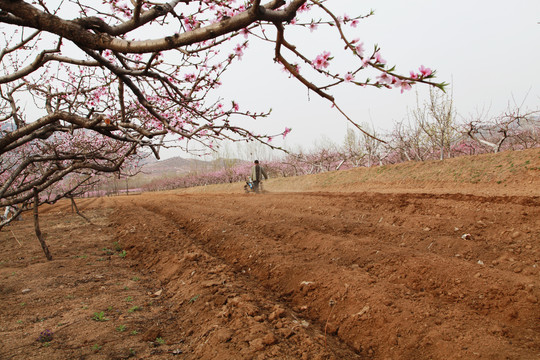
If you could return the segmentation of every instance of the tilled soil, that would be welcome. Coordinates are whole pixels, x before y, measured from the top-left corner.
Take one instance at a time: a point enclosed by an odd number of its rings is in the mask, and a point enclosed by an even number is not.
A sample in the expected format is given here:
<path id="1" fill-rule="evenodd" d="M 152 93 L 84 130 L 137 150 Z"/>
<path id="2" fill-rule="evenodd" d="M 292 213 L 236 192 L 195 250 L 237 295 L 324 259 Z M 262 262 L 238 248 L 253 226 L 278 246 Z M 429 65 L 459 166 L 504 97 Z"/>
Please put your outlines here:
<path id="1" fill-rule="evenodd" d="M 186 321 L 204 325 L 189 337 L 181 336 L 196 357 L 204 357 L 207 351 L 202 346 L 199 354 L 196 344 L 209 342 L 219 358 L 271 356 L 286 358 L 353 358 L 404 359 L 439 358 L 532 359 L 540 356 L 540 334 L 539 279 L 540 199 L 524 197 L 482 197 L 469 195 L 288 193 L 254 196 L 241 194 L 140 196 L 120 205 L 117 220 L 123 244 L 166 284 L 167 297 L 178 305 L 179 327 L 185 329 Z M 130 234 L 126 230 L 138 222 Z M 189 305 L 192 295 L 199 297 Z M 186 319 L 183 312 L 194 314 Z"/>
<path id="2" fill-rule="evenodd" d="M 329 193 L 203 194 L 162 193 L 104 199 L 80 200 L 79 205 L 95 224 L 88 224 L 72 213 L 67 203 L 45 210 L 43 221 L 70 220 L 71 242 L 49 240 L 55 261 L 48 263 L 39 255 L 38 245 L 21 260 L 16 258 L 25 251 L 3 230 L 1 243 L 4 262 L 0 268 L 2 316 L 0 359 L 42 358 L 271 359 L 539 359 L 540 355 L 540 198 L 536 196 L 483 196 L 439 191 L 435 193 Z M 34 339 L 47 327 L 56 331 L 48 346 Z M 12 225 L 15 232 L 31 226 L 30 218 Z M 109 320 L 101 322 L 90 319 L 100 308 Z M 77 309 L 86 290 L 87 312 Z M 84 247 L 92 247 L 86 260 L 77 257 Z M 141 308 L 133 312 L 127 297 L 132 297 Z M 55 327 L 62 315 L 69 328 Z M 40 317 L 31 312 L 52 313 L 40 322 Z M 22 298 L 40 299 L 21 306 Z M 72 300 L 62 295 L 68 287 Z M 89 280 L 77 284 L 76 276 Z M 24 287 L 33 289 L 22 295 Z M 124 323 L 126 331 L 117 330 Z"/>

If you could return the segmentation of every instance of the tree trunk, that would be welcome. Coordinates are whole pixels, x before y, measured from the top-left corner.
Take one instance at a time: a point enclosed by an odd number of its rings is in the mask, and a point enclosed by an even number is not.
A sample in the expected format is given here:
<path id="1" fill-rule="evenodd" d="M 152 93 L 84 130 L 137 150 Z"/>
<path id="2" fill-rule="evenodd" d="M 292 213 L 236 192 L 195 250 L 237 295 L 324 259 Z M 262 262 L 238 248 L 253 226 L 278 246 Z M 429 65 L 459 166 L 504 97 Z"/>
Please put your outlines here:
<path id="1" fill-rule="evenodd" d="M 89 223 L 91 224 L 92 222 L 86 217 L 81 213 L 80 212 L 74 200 L 73 196 L 70 197 L 71 202 L 72 210 L 75 209 L 75 212 Z"/>
<path id="2" fill-rule="evenodd" d="M 41 232 L 39 225 L 38 205 L 39 203 L 39 195 L 38 191 L 34 187 L 33 193 L 34 191 L 34 220 L 35 232 L 43 250 L 47 260 L 51 261 L 52 257 L 49 251 L 47 244 L 46 244 Z"/>

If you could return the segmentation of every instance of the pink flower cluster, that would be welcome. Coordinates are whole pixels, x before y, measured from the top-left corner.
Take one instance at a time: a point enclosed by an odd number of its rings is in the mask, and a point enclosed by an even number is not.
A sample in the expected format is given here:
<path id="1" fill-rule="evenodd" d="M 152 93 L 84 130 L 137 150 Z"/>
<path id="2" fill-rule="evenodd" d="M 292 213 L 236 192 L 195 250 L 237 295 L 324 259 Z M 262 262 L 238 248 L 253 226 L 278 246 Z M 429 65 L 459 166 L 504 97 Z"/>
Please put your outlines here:
<path id="1" fill-rule="evenodd" d="M 429 68 L 424 67 L 424 65 L 421 65 L 419 68 L 419 73 L 413 72 L 415 71 L 410 71 L 410 78 L 413 79 L 419 79 L 427 77 L 433 74 L 432 70 Z"/>
<path id="2" fill-rule="evenodd" d="M 313 62 L 313 67 L 318 70 L 321 70 L 326 68 L 329 66 L 329 62 L 332 58 L 330 52 L 324 51 L 323 53 L 317 56 Z"/>
<path id="3" fill-rule="evenodd" d="M 392 86 L 396 88 L 400 88 L 402 94 L 405 90 L 409 90 L 412 88 L 410 82 L 402 80 L 394 76 L 392 76 L 386 73 L 383 73 L 376 78 L 378 79 L 377 83 L 387 85 L 387 87 L 391 87 Z"/>

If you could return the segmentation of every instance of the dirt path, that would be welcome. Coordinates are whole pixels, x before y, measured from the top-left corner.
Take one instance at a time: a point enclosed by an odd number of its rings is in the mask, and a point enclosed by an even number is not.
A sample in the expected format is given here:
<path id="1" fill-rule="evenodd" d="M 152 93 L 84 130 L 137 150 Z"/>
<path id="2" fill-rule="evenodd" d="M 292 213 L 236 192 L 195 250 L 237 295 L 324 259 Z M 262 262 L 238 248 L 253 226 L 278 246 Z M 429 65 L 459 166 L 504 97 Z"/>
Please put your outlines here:
<path id="1" fill-rule="evenodd" d="M 438 187 L 436 191 L 362 192 L 302 192 L 255 194 L 227 193 L 206 194 L 162 193 L 113 198 L 79 200 L 79 207 L 92 221 L 91 225 L 72 213 L 68 201 L 42 209 L 42 227 L 55 260 L 47 263 L 32 233 L 33 225 L 28 216 L 0 233 L 0 359 L 467 359 L 540 359 L 540 199 L 529 182 L 528 193 L 517 183 L 515 192 L 507 185 L 507 196 L 461 194 Z M 54 334 L 50 339 L 42 338 L 46 329 Z"/>

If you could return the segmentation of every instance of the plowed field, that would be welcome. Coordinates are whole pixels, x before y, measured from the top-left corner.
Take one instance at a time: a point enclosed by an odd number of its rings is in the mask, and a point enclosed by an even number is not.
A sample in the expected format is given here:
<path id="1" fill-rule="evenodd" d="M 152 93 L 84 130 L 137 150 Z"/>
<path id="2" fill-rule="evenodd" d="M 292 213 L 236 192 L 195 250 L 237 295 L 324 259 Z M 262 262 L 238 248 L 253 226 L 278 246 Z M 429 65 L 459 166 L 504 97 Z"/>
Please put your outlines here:
<path id="1" fill-rule="evenodd" d="M 539 166 L 520 178 L 498 183 L 419 182 L 400 180 L 400 185 L 362 183 L 314 191 L 285 192 L 280 182 L 267 182 L 264 194 L 242 194 L 240 183 L 204 193 L 174 192 L 77 201 L 81 210 L 93 220 L 91 225 L 72 213 L 68 202 L 42 209 L 42 224 L 55 259 L 51 263 L 44 260 L 36 240 L 31 237 L 32 224 L 30 216 L 1 232 L 0 298 L 1 302 L 0 359 L 96 358 L 191 359 L 540 359 L 540 213 Z M 529 165 L 540 161 L 539 151 L 521 154 Z M 55 333 L 51 341 L 35 341 L 46 328 Z M 94 316 L 102 310 L 107 321 Z"/>

